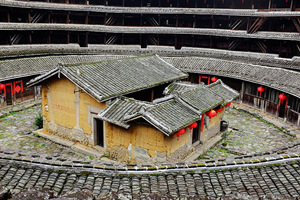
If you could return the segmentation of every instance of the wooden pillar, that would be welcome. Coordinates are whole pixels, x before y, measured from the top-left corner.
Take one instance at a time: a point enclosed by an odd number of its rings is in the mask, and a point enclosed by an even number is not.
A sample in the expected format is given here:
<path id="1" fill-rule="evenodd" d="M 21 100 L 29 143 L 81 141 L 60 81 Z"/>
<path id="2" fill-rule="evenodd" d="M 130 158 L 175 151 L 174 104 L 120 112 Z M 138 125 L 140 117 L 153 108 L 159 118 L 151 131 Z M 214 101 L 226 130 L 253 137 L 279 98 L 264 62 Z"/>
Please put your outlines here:
<path id="1" fill-rule="evenodd" d="M 7 13 L 7 22 L 10 23 L 10 14 L 8 10 Z"/>
<path id="2" fill-rule="evenodd" d="M 30 23 L 31 23 L 31 16 L 29 11 L 28 13 L 28 17 L 27 22 Z"/>
<path id="3" fill-rule="evenodd" d="M 34 100 L 37 100 L 37 86 L 34 86 Z M 22 99 L 23 102 L 23 92 L 21 93 Z"/>
<path id="4" fill-rule="evenodd" d="M 104 24 L 105 25 L 107 25 L 107 15 L 109 14 L 105 13 Z"/>
<path id="5" fill-rule="evenodd" d="M 300 127 L 300 114 L 298 114 L 298 119 L 297 126 Z"/>
<path id="6" fill-rule="evenodd" d="M 85 35 L 85 47 L 88 47 L 88 33 L 89 35 L 88 31 Z"/>
<path id="7" fill-rule="evenodd" d="M 161 24 L 161 17 L 159 13 L 158 18 L 159 27 Z"/>
<path id="8" fill-rule="evenodd" d="M 196 17 L 197 16 L 193 15 L 193 28 L 196 28 Z"/>
<path id="9" fill-rule="evenodd" d="M 268 10 L 269 9 L 273 8 L 272 7 L 272 0 L 269 0 Z"/>
<path id="10" fill-rule="evenodd" d="M 32 44 L 32 32 L 33 31 L 29 32 L 28 36 L 29 44 Z"/>
<path id="11" fill-rule="evenodd" d="M 49 12 L 47 18 L 48 23 L 52 22 L 51 21 L 51 16 Z"/>
<path id="12" fill-rule="evenodd" d="M 213 41 L 211 35 L 210 38 L 210 48 L 213 48 Z"/>
<path id="13" fill-rule="evenodd" d="M 212 22 L 211 26 L 212 24 L 212 28 L 215 28 L 215 22 L 213 14 L 211 17 Z"/>
<path id="14" fill-rule="evenodd" d="M 70 20 L 70 12 L 67 13 L 66 24 L 69 24 Z"/>
<path id="15" fill-rule="evenodd" d="M 267 92 L 268 92 L 267 88 L 265 88 L 264 95 L 264 112 L 268 111 L 267 110 Z"/>
<path id="16" fill-rule="evenodd" d="M 151 102 L 153 102 L 154 98 L 154 88 L 152 88 L 151 91 Z"/>
<path id="17" fill-rule="evenodd" d="M 246 26 L 247 33 L 250 27 L 250 18 L 248 16 L 247 21 L 247 28 Z"/>
<path id="18" fill-rule="evenodd" d="M 202 114 L 201 121 L 201 127 L 200 132 L 202 133 L 203 132 L 204 120 L 204 114 Z"/>
<path id="19" fill-rule="evenodd" d="M 240 98 L 239 96 L 240 99 L 240 103 L 244 102 L 243 101 L 243 97 L 245 90 L 245 83 L 243 80 L 242 82 L 240 94 Z"/>
<path id="20" fill-rule="evenodd" d="M 69 44 L 70 42 L 70 32 L 68 30 L 67 34 L 67 38 L 66 43 Z"/>
<path id="21" fill-rule="evenodd" d="M 50 31 L 48 34 L 47 43 L 50 44 L 51 44 L 51 36 L 52 32 Z"/>
<path id="22" fill-rule="evenodd" d="M 89 12 L 87 12 L 85 18 L 85 24 L 89 24 Z"/>
<path id="23" fill-rule="evenodd" d="M 295 10 L 295 2 L 297 1 L 291 0 L 290 10 L 292 11 Z"/>

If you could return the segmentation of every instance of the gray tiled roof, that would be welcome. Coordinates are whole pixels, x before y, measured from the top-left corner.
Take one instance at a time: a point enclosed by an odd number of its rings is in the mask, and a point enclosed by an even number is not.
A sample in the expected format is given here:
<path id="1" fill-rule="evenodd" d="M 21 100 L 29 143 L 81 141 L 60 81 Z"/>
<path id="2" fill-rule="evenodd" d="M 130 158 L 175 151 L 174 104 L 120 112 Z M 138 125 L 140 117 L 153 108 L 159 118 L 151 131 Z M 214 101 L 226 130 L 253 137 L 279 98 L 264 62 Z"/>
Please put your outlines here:
<path id="1" fill-rule="evenodd" d="M 212 93 L 210 89 L 206 87 L 200 88 L 202 87 L 198 87 L 198 88 L 182 92 L 179 96 L 182 100 L 201 112 L 202 113 L 203 113 L 219 105 L 224 103 L 224 99 L 213 93 Z"/>
<path id="2" fill-rule="evenodd" d="M 191 87 L 185 86 L 185 90 L 181 90 L 162 98 L 154 100 L 153 103 L 147 103 L 132 99 L 125 99 L 127 98 L 118 99 L 104 110 L 98 117 L 101 119 L 129 129 L 129 121 L 134 121 L 135 119 L 142 118 L 151 124 L 159 130 L 168 136 L 177 131 L 188 126 L 193 123 L 201 119 L 201 114 L 224 103 L 224 101 L 232 100 L 238 96 L 238 93 L 233 90 L 219 80 L 209 86 L 199 85 L 191 85 Z M 182 85 L 181 83 L 171 84 L 176 87 L 176 85 Z M 221 94 L 223 90 L 226 95 Z"/>
<path id="3" fill-rule="evenodd" d="M 87 93 L 99 101 L 104 101 L 117 96 L 152 87 L 165 83 L 186 78 L 188 75 L 182 72 L 155 55 L 153 56 L 145 56 L 115 60 L 104 62 L 89 63 L 72 65 L 60 66 L 46 74 L 38 77 L 29 82 L 30 86 L 37 84 L 54 75 L 61 73 Z"/>
<path id="4" fill-rule="evenodd" d="M 180 82 L 175 82 L 171 84 L 165 89 L 164 93 L 165 95 L 169 94 L 178 93 L 188 90 L 190 90 L 190 89 L 199 87 L 199 84 L 184 83 Z"/>
<path id="5" fill-rule="evenodd" d="M 113 199 L 111 194 L 107 196 L 105 194 L 112 191 L 116 200 L 119 197 L 131 199 L 289 199 L 295 199 L 300 196 L 300 181 L 299 177 L 300 161 L 298 156 L 293 160 L 286 159 L 282 157 L 272 162 L 263 162 L 256 164 L 248 161 L 244 162 L 238 166 L 234 165 L 220 166 L 216 167 L 217 164 L 226 165 L 221 162 L 199 163 L 189 165 L 184 163 L 175 163 L 164 166 L 147 167 L 134 167 L 130 166 L 122 167 L 122 164 L 116 164 L 113 166 L 102 163 L 92 164 L 84 162 L 54 161 L 50 158 L 44 159 L 36 155 L 38 157 L 13 157 L 6 154 L 0 156 L 0 185 L 11 189 L 11 193 L 17 193 L 24 189 L 33 188 L 41 188 L 49 189 L 59 195 L 74 190 L 89 190 L 100 199 Z M 271 198 L 273 193 L 280 196 Z M 267 160 L 261 157 L 256 162 L 260 160 Z M 118 167 L 121 169 L 117 171 L 113 170 Z M 161 169 L 158 167 L 165 167 Z"/>
<path id="6" fill-rule="evenodd" d="M 111 109 L 106 109 L 105 111 L 101 113 L 101 119 L 118 125 L 125 128 L 129 128 L 129 125 L 125 123 L 124 122 L 123 120 L 126 115 L 129 115 L 134 114 L 138 112 L 142 106 L 142 104 L 141 104 L 136 101 L 129 99 L 122 98 L 122 99 L 117 98 L 109 107 Z"/>
<path id="7" fill-rule="evenodd" d="M 70 55 L 66 56 L 49 56 L 43 57 L 25 58 L 15 59 L 0 61 L 0 81 L 3 81 L 17 78 L 42 74 L 47 72 L 58 66 L 58 64 L 71 64 L 80 63 L 93 62 L 104 61 L 123 58 L 129 56 L 115 55 Z"/>
<path id="8" fill-rule="evenodd" d="M 148 108 L 149 109 L 146 108 L 144 113 L 142 113 L 143 118 L 155 127 L 168 135 L 181 129 L 186 127 L 194 122 L 199 120 L 200 118 L 199 114 L 194 112 L 193 110 L 188 107 L 184 105 L 175 98 L 162 102 Z"/>
<path id="9" fill-rule="evenodd" d="M 184 72 L 206 74 L 216 75 L 238 79 L 247 81 L 259 84 L 285 92 L 297 97 L 300 97 L 300 73 L 298 72 L 280 68 L 262 66 L 232 61 L 228 61 L 219 59 L 214 59 L 195 57 L 166 57 L 165 60 Z"/>
<path id="10" fill-rule="evenodd" d="M 300 71 L 300 56 L 295 56 L 292 58 L 283 58 L 276 54 L 252 52 L 233 51 L 217 49 L 189 47 L 183 47 L 179 50 L 169 46 L 160 46 L 148 45 L 147 48 L 141 48 L 140 45 L 101 45 L 89 44 L 88 48 L 81 48 L 78 44 L 45 44 L 41 45 L 37 44 L 25 45 L 2 45 L 0 51 L 0 58 L 18 57 L 26 55 L 35 56 L 59 54 L 78 54 L 76 55 L 85 54 L 116 54 L 120 55 L 124 54 L 129 55 L 142 55 L 158 54 L 161 56 L 186 56 L 188 57 L 193 56 L 205 58 L 214 58 L 228 61 L 232 61 L 257 65 L 290 69 Z M 9 60 L 9 62 L 13 62 L 15 60 Z"/>
<path id="11" fill-rule="evenodd" d="M 225 101 L 225 103 L 231 102 L 233 99 L 238 97 L 238 93 L 231 88 L 224 84 L 210 84 L 208 87 L 210 90 L 212 92 L 223 98 Z"/>

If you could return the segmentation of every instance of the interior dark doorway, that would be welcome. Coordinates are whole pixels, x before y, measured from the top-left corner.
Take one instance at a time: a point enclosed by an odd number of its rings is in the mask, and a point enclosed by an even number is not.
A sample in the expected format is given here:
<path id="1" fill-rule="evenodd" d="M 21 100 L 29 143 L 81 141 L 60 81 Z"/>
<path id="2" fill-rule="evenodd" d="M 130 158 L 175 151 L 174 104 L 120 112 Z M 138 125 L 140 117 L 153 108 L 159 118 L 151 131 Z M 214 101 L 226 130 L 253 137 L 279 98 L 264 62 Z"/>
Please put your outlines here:
<path id="1" fill-rule="evenodd" d="M 99 119 L 94 118 L 94 126 L 95 136 L 94 134 L 95 138 L 95 145 L 97 145 L 101 147 L 104 147 L 104 128 L 103 121 Z"/>
<path id="2" fill-rule="evenodd" d="M 277 115 L 281 118 L 284 118 L 285 115 L 286 101 L 285 99 L 280 105 L 279 110 L 279 114 Z"/>
<path id="3" fill-rule="evenodd" d="M 197 127 L 193 129 L 192 142 L 193 144 L 198 141 L 199 141 L 200 137 L 200 127 L 201 121 L 199 121 L 197 122 L 198 126 Z"/>
<path id="4" fill-rule="evenodd" d="M 6 101 L 7 105 L 12 105 L 12 84 L 6 84 L 6 89 L 5 87 L 6 91 Z"/>

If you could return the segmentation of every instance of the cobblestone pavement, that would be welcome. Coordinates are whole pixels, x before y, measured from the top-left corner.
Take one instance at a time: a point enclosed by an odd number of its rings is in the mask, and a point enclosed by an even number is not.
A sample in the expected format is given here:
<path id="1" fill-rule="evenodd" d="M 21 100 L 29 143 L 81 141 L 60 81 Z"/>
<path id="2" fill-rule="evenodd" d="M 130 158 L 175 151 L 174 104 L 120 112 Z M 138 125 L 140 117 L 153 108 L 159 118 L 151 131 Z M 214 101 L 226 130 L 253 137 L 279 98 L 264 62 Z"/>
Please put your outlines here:
<path id="1" fill-rule="evenodd" d="M 200 157 L 200 159 L 207 159 L 240 155 L 254 154 L 271 150 L 278 147 L 282 146 L 297 139 L 284 133 L 279 130 L 278 128 L 271 124 L 269 124 L 254 116 L 248 113 L 232 108 L 230 108 L 226 113 L 224 117 L 225 120 L 229 121 L 229 130 L 223 134 L 223 140 L 214 147 L 209 150 L 206 154 Z"/>
<path id="2" fill-rule="evenodd" d="M 287 143 L 295 140 L 295 138 L 283 133 L 271 124 L 268 124 L 253 116 L 245 112 L 230 108 L 223 118 L 229 121 L 230 131 L 225 132 L 226 137 L 213 148 L 208 151 L 204 156 L 200 156 L 200 159 L 216 159 L 222 157 L 230 157 L 240 155 L 252 154 L 267 151 L 282 146 Z M 58 156 L 71 159 L 92 160 L 90 159 L 98 160 L 90 156 L 78 153 L 71 149 L 42 138 L 30 133 L 38 128 L 34 124 L 35 119 L 39 112 L 41 112 L 41 107 L 39 105 L 17 112 L 12 112 L 6 116 L 2 116 L 0 119 L 0 150 L 10 150 L 19 152 L 26 151 L 26 153 L 39 153 L 57 157 Z"/>
<path id="3" fill-rule="evenodd" d="M 89 159 L 89 156 L 74 152 L 73 150 L 37 136 L 31 132 L 37 129 L 37 125 L 34 125 L 35 119 L 39 112 L 41 112 L 41 106 L 39 105 L 17 112 L 12 112 L 6 116 L 2 116 L 0 119 L 0 149 L 8 151 L 9 150 L 16 151 L 22 153 L 22 151 L 30 152 L 35 153 L 49 154 L 49 156 L 59 156 L 66 157 L 81 158 Z"/>

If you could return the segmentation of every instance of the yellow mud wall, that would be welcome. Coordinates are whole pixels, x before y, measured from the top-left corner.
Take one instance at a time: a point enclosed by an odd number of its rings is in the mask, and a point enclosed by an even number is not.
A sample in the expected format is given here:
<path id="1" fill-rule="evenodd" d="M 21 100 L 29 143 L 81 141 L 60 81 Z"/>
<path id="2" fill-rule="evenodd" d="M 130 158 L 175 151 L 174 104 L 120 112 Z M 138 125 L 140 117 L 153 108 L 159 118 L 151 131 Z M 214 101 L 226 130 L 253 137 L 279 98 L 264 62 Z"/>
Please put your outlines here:
<path id="1" fill-rule="evenodd" d="M 88 115 L 90 114 L 88 108 L 90 106 L 99 108 L 103 109 L 106 107 L 106 103 L 96 101 L 96 100 L 86 93 L 79 93 L 79 109 L 80 107 L 79 116 L 79 124 L 80 128 L 82 128 L 85 133 L 92 134 L 92 125 L 91 121 L 89 124 L 88 119 Z"/>
<path id="2" fill-rule="evenodd" d="M 223 115 L 225 111 L 225 107 L 223 107 L 223 110 L 221 112 L 217 113 L 218 114 L 214 117 L 210 119 L 209 118 L 209 122 L 208 129 L 214 126 L 219 123 L 220 123 L 221 118 Z"/>
<path id="3" fill-rule="evenodd" d="M 110 123 L 106 123 L 105 131 L 106 142 L 108 150 L 114 148 L 114 146 L 119 146 L 127 149 L 130 144 L 132 145 L 132 157 L 134 157 L 134 147 L 140 147 L 144 149 L 148 150 L 148 154 L 153 157 L 155 157 L 156 152 L 164 153 L 165 151 L 167 156 L 174 152 L 189 142 L 189 128 L 186 128 L 186 132 L 180 136 L 178 141 L 176 135 L 166 136 L 161 132 L 155 128 L 151 126 L 143 125 L 133 125 L 128 129 L 122 128 L 118 126 L 114 125 Z"/>
<path id="4" fill-rule="evenodd" d="M 167 152 L 167 156 L 168 156 L 172 153 L 179 149 L 185 145 L 189 143 L 190 136 L 191 132 L 191 131 L 188 127 L 186 128 L 185 129 L 185 133 L 181 135 L 178 138 L 176 134 L 172 134 L 174 135 L 168 137 L 166 136 L 165 135 L 166 148 Z"/>
<path id="5" fill-rule="evenodd" d="M 76 113 L 79 120 L 79 128 L 83 129 L 84 133 L 92 134 L 92 124 L 88 122 L 88 106 L 91 106 L 99 108 L 104 109 L 106 104 L 97 102 L 94 98 L 87 94 L 82 92 L 74 93 L 75 90 L 78 91 L 75 84 L 63 76 L 60 78 L 54 78 L 50 79 L 47 83 L 42 85 L 42 97 L 43 99 L 42 104 L 43 116 L 48 122 L 52 122 L 56 124 L 67 128 L 72 129 L 76 126 Z M 79 95 L 78 99 L 76 99 L 76 95 Z M 77 109 L 79 109 L 79 113 L 77 115 Z"/>
<path id="6" fill-rule="evenodd" d="M 59 125 L 69 128 L 73 128 L 76 123 L 76 110 L 74 106 L 75 95 L 74 94 L 75 85 L 67 79 L 63 77 L 59 79 L 57 78 L 50 79 L 47 83 L 42 85 L 43 107 L 43 111 L 44 116 L 48 122 L 52 122 Z"/>
<path id="7" fill-rule="evenodd" d="M 217 113 L 218 114 L 214 117 L 209 119 L 208 127 L 206 128 L 205 124 L 203 127 L 203 130 L 201 134 L 200 140 L 203 142 L 206 141 L 206 134 L 207 130 L 213 127 L 219 123 L 220 123 L 222 117 L 225 112 L 225 109 L 227 108 L 223 107 L 223 110 L 221 112 Z M 206 114 L 205 117 L 207 117 Z M 200 126 L 202 125 L 200 124 L 199 124 Z"/>

